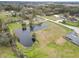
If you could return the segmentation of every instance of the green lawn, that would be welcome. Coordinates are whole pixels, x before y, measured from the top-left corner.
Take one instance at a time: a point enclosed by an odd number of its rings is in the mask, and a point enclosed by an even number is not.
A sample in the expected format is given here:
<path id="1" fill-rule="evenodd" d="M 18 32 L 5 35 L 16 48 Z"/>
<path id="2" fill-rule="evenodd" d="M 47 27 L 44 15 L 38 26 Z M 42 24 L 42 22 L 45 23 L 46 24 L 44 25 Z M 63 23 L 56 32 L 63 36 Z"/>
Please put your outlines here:
<path id="1" fill-rule="evenodd" d="M 79 23 L 78 22 L 74 22 L 66 20 L 64 24 L 72 26 L 79 27 Z"/>
<path id="2" fill-rule="evenodd" d="M 12 24 L 8 24 L 8 28 L 10 29 L 10 32 L 14 32 L 12 31 L 19 28 L 21 28 L 21 24 L 19 23 L 10 23 Z"/>
<path id="3" fill-rule="evenodd" d="M 63 57 L 68 58 L 79 58 L 79 52 L 78 54 L 79 48 L 79 47 L 75 45 L 70 42 L 67 41 L 63 46 L 57 45 L 56 43 L 52 43 L 52 42 L 48 44 L 49 47 L 53 49 L 55 49 L 56 55 L 55 53 L 56 57 L 60 57 L 65 58 Z"/>

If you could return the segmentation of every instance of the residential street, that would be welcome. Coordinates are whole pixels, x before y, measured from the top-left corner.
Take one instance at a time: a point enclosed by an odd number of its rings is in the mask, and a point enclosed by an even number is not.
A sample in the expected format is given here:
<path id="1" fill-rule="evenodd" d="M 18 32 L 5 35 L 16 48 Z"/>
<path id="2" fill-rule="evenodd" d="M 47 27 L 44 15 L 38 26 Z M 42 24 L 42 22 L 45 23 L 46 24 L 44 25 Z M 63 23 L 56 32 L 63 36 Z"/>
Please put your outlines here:
<path id="1" fill-rule="evenodd" d="M 37 17 L 40 17 L 46 20 L 47 21 L 49 21 L 60 25 L 64 26 L 73 30 L 77 33 L 79 34 L 79 28 L 77 27 L 67 25 L 60 23 L 59 24 L 59 20 L 55 21 L 49 19 L 39 16 Z"/>

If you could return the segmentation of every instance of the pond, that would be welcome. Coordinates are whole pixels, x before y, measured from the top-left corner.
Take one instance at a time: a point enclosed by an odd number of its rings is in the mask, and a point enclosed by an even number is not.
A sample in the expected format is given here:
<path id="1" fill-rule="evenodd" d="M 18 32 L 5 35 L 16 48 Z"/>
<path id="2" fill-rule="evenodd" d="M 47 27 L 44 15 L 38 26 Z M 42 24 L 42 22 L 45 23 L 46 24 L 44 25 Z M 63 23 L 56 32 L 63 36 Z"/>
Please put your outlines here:
<path id="1" fill-rule="evenodd" d="M 32 39 L 33 38 L 30 30 L 30 27 L 26 27 L 26 30 L 18 29 L 14 30 L 15 34 L 15 36 L 19 39 L 21 44 L 22 44 L 26 47 L 31 47 L 33 44 L 34 43 Z M 33 31 L 38 31 L 39 30 L 46 29 L 48 27 L 46 23 L 43 23 L 39 25 L 34 25 L 33 27 Z"/>

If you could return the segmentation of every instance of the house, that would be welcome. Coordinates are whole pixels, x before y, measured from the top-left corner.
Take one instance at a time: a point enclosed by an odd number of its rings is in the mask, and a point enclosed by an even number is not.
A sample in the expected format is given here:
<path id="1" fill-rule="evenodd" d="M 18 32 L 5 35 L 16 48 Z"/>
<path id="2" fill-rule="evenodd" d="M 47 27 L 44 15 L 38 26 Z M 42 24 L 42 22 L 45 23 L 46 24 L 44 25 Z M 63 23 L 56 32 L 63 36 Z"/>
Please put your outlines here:
<path id="1" fill-rule="evenodd" d="M 73 22 L 77 22 L 77 19 L 75 18 L 69 18 L 69 20 Z"/>
<path id="2" fill-rule="evenodd" d="M 59 18 L 66 19 L 66 17 L 64 16 L 59 16 L 61 17 Z"/>
<path id="3" fill-rule="evenodd" d="M 77 17 L 79 17 L 79 13 L 78 13 L 74 15 Z"/>
<path id="4" fill-rule="evenodd" d="M 76 34 L 78 33 L 72 32 L 70 33 L 65 36 L 67 39 L 68 40 L 77 45 L 79 45 L 79 36 Z"/>
<path id="5" fill-rule="evenodd" d="M 12 10 L 13 11 L 10 11 L 12 17 L 13 15 L 15 17 L 16 16 L 16 12 Z"/>
<path id="6" fill-rule="evenodd" d="M 61 17 L 58 15 L 53 15 L 56 17 Z"/>

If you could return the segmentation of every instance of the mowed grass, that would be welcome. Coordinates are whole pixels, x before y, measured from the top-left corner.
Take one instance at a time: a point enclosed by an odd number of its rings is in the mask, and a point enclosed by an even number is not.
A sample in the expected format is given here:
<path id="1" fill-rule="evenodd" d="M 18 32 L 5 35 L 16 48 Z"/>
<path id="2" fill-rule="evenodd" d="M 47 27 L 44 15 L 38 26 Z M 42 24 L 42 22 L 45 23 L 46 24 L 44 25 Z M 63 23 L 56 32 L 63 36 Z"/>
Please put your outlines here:
<path id="1" fill-rule="evenodd" d="M 70 21 L 67 20 L 67 22 L 66 20 L 64 24 L 72 26 L 79 27 L 79 23 L 78 22 L 74 22 Z"/>
<path id="2" fill-rule="evenodd" d="M 63 38 L 66 34 L 72 31 L 72 30 L 69 29 L 59 25 L 58 25 L 54 23 L 48 22 L 46 23 L 50 26 L 48 28 L 44 30 L 40 30 L 35 32 L 37 41 L 34 43 L 32 47 L 28 48 L 24 47 L 19 43 L 17 45 L 19 46 L 17 46 L 22 52 L 23 50 L 24 55 L 25 55 L 32 58 L 44 58 L 49 57 L 49 58 L 53 57 L 57 57 L 58 59 L 58 57 L 65 58 L 63 57 L 67 58 L 70 57 L 68 58 L 72 57 L 76 57 L 74 58 L 79 57 L 79 52 L 78 54 L 79 50 L 79 47 L 75 45 L 69 41 L 67 41 L 67 40 Z"/>
<path id="3" fill-rule="evenodd" d="M 11 47 L 0 46 L 0 58 L 16 58 L 16 56 L 12 50 Z"/>
<path id="4" fill-rule="evenodd" d="M 12 32 L 16 29 L 22 28 L 20 23 L 10 23 L 12 24 L 8 24 L 8 29 L 9 27 L 10 32 Z"/>
<path id="5" fill-rule="evenodd" d="M 4 12 L 0 12 L 0 18 L 2 21 L 3 22 L 7 20 L 8 18 L 5 14 Z"/>

